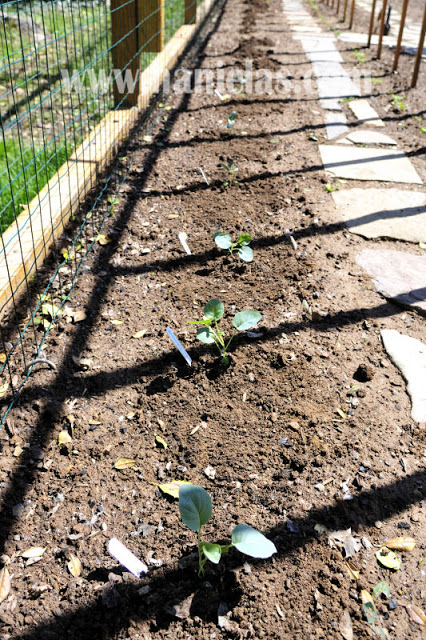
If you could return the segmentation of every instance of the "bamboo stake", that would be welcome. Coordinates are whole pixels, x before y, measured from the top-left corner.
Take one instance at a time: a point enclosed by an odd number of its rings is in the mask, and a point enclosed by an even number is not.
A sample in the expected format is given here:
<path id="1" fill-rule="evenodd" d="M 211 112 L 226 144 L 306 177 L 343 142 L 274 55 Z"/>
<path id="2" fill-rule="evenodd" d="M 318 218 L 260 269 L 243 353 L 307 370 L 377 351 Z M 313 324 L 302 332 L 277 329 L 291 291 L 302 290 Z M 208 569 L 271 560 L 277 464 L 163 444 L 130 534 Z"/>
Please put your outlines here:
<path id="1" fill-rule="evenodd" d="M 369 30 L 367 45 L 367 48 L 370 48 L 371 44 L 371 38 L 374 26 L 375 11 L 376 7 L 376 1 L 378 0 L 373 0 L 371 13 L 370 17 Z"/>
<path id="2" fill-rule="evenodd" d="M 336 16 L 337 14 L 338 16 L 340 9 L 340 4 L 341 0 L 337 0 Z"/>
<path id="3" fill-rule="evenodd" d="M 401 47 L 402 38 L 404 29 L 407 10 L 409 0 L 404 0 L 402 12 L 400 25 L 397 43 L 395 51 L 394 59 L 393 63 L 392 72 L 393 72 L 397 69 Z"/>
<path id="4" fill-rule="evenodd" d="M 354 16 L 355 8 L 355 0 L 352 0 L 351 10 L 350 15 L 349 30 L 351 30 L 353 25 Z"/>
<path id="5" fill-rule="evenodd" d="M 342 21 L 344 22 L 346 21 L 346 17 L 348 2 L 348 0 L 345 0 L 344 7 L 344 9 Z"/>
<path id="6" fill-rule="evenodd" d="M 426 1 L 425 3 L 421 32 L 419 42 L 416 58 L 412 80 L 411 84 L 411 88 L 416 87 L 422 56 L 425 39 L 426 27 Z"/>
<path id="7" fill-rule="evenodd" d="M 387 0 L 383 0 L 382 9 L 379 38 L 377 53 L 377 59 L 381 59 L 382 45 L 384 31 L 386 15 L 387 7 Z"/>

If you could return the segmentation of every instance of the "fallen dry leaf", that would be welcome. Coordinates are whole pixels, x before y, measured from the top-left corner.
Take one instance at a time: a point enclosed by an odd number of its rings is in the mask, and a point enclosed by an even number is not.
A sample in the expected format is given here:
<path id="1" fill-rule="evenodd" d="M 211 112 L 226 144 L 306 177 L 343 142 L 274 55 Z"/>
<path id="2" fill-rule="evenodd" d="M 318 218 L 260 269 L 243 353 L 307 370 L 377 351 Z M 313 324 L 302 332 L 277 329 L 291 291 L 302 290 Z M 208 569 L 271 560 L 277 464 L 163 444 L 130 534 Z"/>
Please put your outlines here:
<path id="1" fill-rule="evenodd" d="M 70 558 L 70 559 L 67 565 L 67 567 L 70 572 L 74 577 L 78 577 L 81 575 L 82 567 L 81 561 L 80 561 L 78 557 L 71 553 Z"/>
<path id="2" fill-rule="evenodd" d="M 152 484 L 156 486 L 164 493 L 171 496 L 176 499 L 179 497 L 179 490 L 181 485 L 186 484 L 192 484 L 185 481 L 171 481 L 173 482 L 163 484 L 159 484 L 151 482 L 150 484 Z"/>
<path id="3" fill-rule="evenodd" d="M 5 363 L 7 358 L 6 353 L 0 353 L 0 364 L 1 364 Z"/>
<path id="4" fill-rule="evenodd" d="M 401 551 L 405 551 L 409 552 L 413 550 L 417 542 L 413 538 L 407 537 L 397 537 L 387 541 L 385 544 L 387 548 L 394 550 Z"/>
<path id="5" fill-rule="evenodd" d="M 345 609 L 340 619 L 339 624 L 339 630 L 344 640 L 353 640 L 353 628 L 351 618 L 349 613 L 347 609 Z"/>
<path id="6" fill-rule="evenodd" d="M 352 579 L 357 580 L 359 579 L 360 574 L 360 570 L 356 567 L 354 563 L 349 560 L 345 563 L 345 565 L 349 574 Z"/>
<path id="7" fill-rule="evenodd" d="M 399 557 L 392 551 L 385 547 L 383 547 L 375 553 L 376 557 L 380 564 L 385 567 L 392 570 L 396 571 L 400 569 L 401 565 L 401 561 Z"/>
<path id="8" fill-rule="evenodd" d="M 155 439 L 156 443 L 160 445 L 165 449 L 167 449 L 168 446 L 166 441 L 160 436 L 159 435 L 155 435 Z"/>
<path id="9" fill-rule="evenodd" d="M 2 386 L 0 383 L 0 398 L 4 397 L 9 387 L 9 383 L 6 381 Z"/>
<path id="10" fill-rule="evenodd" d="M 67 444 L 72 442 L 72 438 L 68 431 L 67 430 L 63 430 L 59 433 L 58 438 L 58 444 L 63 445 L 63 444 Z"/>
<path id="11" fill-rule="evenodd" d="M 112 324 L 116 326 L 123 325 L 124 323 L 124 321 L 123 320 L 113 319 L 111 320 L 111 324 Z"/>
<path id="12" fill-rule="evenodd" d="M 426 626 L 426 615 L 421 608 L 415 605 L 409 604 L 410 605 L 406 605 L 406 609 L 408 613 L 408 614 L 413 621 L 422 626 Z"/>
<path id="13" fill-rule="evenodd" d="M 124 457 L 122 457 L 118 459 L 114 465 L 114 469 L 122 470 L 130 468 L 136 466 L 136 461 L 133 459 L 128 458 Z"/>
<path id="14" fill-rule="evenodd" d="M 98 234 L 95 240 L 97 242 L 101 245 L 103 246 L 106 245 L 111 242 L 111 238 L 103 234 Z"/>
<path id="15" fill-rule="evenodd" d="M 8 597 L 11 587 L 11 580 L 9 572 L 6 566 L 0 570 L 0 604 Z"/>
<path id="16" fill-rule="evenodd" d="M 41 557 L 44 553 L 47 547 L 33 547 L 28 549 L 21 553 L 21 556 L 26 559 L 29 559 Z"/>
<path id="17" fill-rule="evenodd" d="M 137 339 L 141 338 L 147 333 L 147 329 L 142 329 L 144 330 L 141 330 L 132 335 L 132 338 Z"/>

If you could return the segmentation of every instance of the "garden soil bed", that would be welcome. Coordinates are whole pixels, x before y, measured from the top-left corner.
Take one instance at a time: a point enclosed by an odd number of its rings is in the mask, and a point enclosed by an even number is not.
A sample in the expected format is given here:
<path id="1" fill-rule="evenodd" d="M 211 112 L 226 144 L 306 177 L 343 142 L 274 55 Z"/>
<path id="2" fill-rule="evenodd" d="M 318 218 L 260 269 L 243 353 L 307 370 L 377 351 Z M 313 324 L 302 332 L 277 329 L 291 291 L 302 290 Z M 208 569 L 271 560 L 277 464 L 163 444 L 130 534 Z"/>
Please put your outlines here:
<path id="1" fill-rule="evenodd" d="M 344 230 L 335 211 L 317 148 L 325 133 L 320 107 L 313 94 L 253 95 L 232 92 L 227 100 L 202 92 L 166 98 L 148 139 L 145 129 L 136 132 L 115 169 L 115 181 L 128 176 L 106 231 L 110 243 L 97 245 L 67 306 L 87 317 L 73 325 L 66 310 L 48 340 L 45 354 L 58 364 L 58 371 L 35 372 L 1 434 L 2 546 L 12 579 L 10 596 L 0 605 L 1 639 L 100 639 L 339 638 L 348 612 L 357 638 L 370 638 L 372 633 L 361 610 L 360 591 L 386 580 L 394 600 L 376 598 L 376 607 L 391 638 L 421 638 L 421 627 L 409 618 L 404 604 L 424 605 L 426 586 L 422 561 L 426 542 L 424 465 L 426 458 L 424 430 L 412 422 L 404 382 L 381 348 L 380 329 L 393 328 L 426 341 L 425 320 L 382 299 L 354 260 L 359 249 L 367 247 L 395 248 L 421 255 L 420 248 L 395 241 L 368 242 Z M 281 1 L 237 0 L 219 7 L 205 34 L 205 46 L 187 60 L 188 68 L 243 68 L 248 57 L 256 68 L 275 70 L 282 64 L 296 82 L 310 67 L 284 20 Z M 244 522 L 260 529 L 279 550 L 270 560 L 258 561 L 231 550 L 218 566 L 207 564 L 205 576 L 198 579 L 195 535 L 181 524 L 177 501 L 164 495 L 155 485 L 176 479 L 202 485 L 213 496 L 213 518 L 205 530 L 207 540 L 225 542 L 236 523 Z M 263 318 L 253 334 L 242 334 L 232 343 L 230 368 L 218 367 L 214 349 L 195 341 L 195 330 L 187 321 L 201 319 L 203 305 L 214 296 L 225 303 L 224 327 L 230 331 L 232 314 L 244 308 L 259 309 Z M 254 262 L 246 264 L 214 247 L 212 233 L 219 230 L 253 234 Z M 402 555 L 402 569 L 393 573 L 378 564 L 374 554 L 385 540 L 405 534 L 417 539 L 415 550 Z M 117 537 L 149 565 L 149 573 L 137 581 L 107 554 L 109 538 Z M 352 559 L 361 576 L 352 579 L 342 549 L 330 546 L 328 532 L 348 529 L 365 543 Z M 167 337 L 166 326 L 170 326 L 194 359 L 189 368 Z M 225 188 L 220 164 L 232 159 L 238 168 L 237 184 Z M 32 564 L 18 555 L 31 547 L 47 547 L 40 560 Z M 75 578 L 66 567 L 72 553 L 82 561 L 81 575 Z M 120 456 L 136 459 L 136 467 L 119 471 L 113 467 Z M 185 230 L 193 255 L 186 256 L 177 238 Z M 58 446 L 58 434 L 65 429 L 72 435 L 72 443 Z M 234 130 L 225 128 L 231 110 L 238 112 Z M 426 167 L 418 154 L 416 168 L 426 180 Z M 298 250 L 290 244 L 286 230 L 293 232 Z M 409 142 L 420 149 L 420 133 Z M 167 450 L 155 440 L 156 434 L 167 442 Z"/>

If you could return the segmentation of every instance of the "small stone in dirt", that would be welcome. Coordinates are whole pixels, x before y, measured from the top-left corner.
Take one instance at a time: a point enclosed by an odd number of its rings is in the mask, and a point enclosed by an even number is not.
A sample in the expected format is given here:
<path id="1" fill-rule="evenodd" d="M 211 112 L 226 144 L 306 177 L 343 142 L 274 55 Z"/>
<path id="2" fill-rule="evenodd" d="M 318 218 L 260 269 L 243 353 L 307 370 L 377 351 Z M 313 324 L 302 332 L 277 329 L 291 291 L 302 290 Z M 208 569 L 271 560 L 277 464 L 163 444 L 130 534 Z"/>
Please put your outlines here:
<path id="1" fill-rule="evenodd" d="M 400 529 L 409 530 L 411 527 L 410 523 L 403 521 L 399 522 L 398 521 L 397 527 Z"/>
<path id="2" fill-rule="evenodd" d="M 246 574 L 250 574 L 251 572 L 251 567 L 249 563 L 247 562 L 245 562 L 243 566 L 243 569 Z"/>
<path id="3" fill-rule="evenodd" d="M 395 599 L 391 599 L 388 604 L 388 606 L 389 610 L 393 610 L 397 608 L 398 604 L 396 600 Z"/>
<path id="4" fill-rule="evenodd" d="M 216 470 L 214 469 L 210 466 L 208 466 L 204 471 L 205 475 L 209 478 L 213 480 L 215 478 L 216 474 Z"/>
<path id="5" fill-rule="evenodd" d="M 151 587 L 148 585 L 146 585 L 142 587 L 138 590 L 138 595 L 142 596 L 147 594 L 151 591 Z"/>
<path id="6" fill-rule="evenodd" d="M 358 365 L 358 367 L 353 376 L 353 378 L 359 382 L 366 382 L 371 380 L 374 376 L 375 371 L 373 367 L 365 364 Z"/>

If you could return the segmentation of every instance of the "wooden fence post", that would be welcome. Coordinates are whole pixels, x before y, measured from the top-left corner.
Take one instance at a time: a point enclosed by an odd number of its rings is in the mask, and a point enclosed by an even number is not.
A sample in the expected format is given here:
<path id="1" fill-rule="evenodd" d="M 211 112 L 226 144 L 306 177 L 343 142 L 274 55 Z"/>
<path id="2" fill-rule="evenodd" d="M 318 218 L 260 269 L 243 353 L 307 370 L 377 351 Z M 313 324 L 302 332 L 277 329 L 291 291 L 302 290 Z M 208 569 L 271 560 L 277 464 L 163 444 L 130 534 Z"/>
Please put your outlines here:
<path id="1" fill-rule="evenodd" d="M 163 0 L 137 0 L 138 5 L 139 37 L 140 46 L 142 52 L 158 52 L 162 51 L 164 47 L 165 25 L 165 19 L 164 4 Z"/>
<path id="2" fill-rule="evenodd" d="M 185 24 L 193 24 L 196 22 L 197 6 L 197 0 L 185 0 Z"/>
<path id="3" fill-rule="evenodd" d="M 383 0 L 382 8 L 382 12 L 380 26 L 379 40 L 378 44 L 377 55 L 377 59 L 381 59 L 382 46 L 385 24 L 387 8 L 387 0 Z"/>
<path id="4" fill-rule="evenodd" d="M 140 60 L 137 27 L 138 21 L 136 0 L 111 0 L 112 49 L 112 56 L 113 68 L 118 75 L 114 82 L 114 96 L 115 106 L 131 107 L 137 105 L 139 93 Z M 132 85 L 136 77 L 136 83 Z"/>
<path id="5" fill-rule="evenodd" d="M 422 57 L 424 44 L 425 40 L 426 26 L 426 2 L 425 4 L 423 18 L 421 31 L 415 63 L 411 85 L 411 89 L 412 88 L 416 87 L 420 65 Z"/>
<path id="6" fill-rule="evenodd" d="M 401 47 L 402 38 L 404 29 L 406 16 L 408 3 L 409 0 L 404 0 L 402 12 L 400 25 L 397 43 L 395 51 L 394 59 L 393 63 L 392 72 L 393 72 L 397 69 L 399 58 Z"/>
<path id="7" fill-rule="evenodd" d="M 371 12 L 370 16 L 369 29 L 368 39 L 367 44 L 367 48 L 370 48 L 371 44 L 371 39 L 374 26 L 376 3 L 377 0 L 373 0 Z"/>

